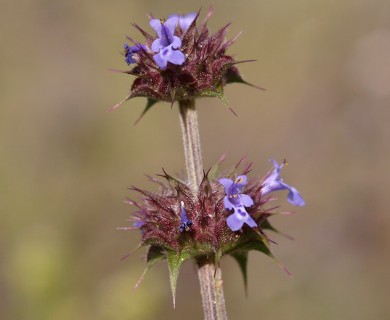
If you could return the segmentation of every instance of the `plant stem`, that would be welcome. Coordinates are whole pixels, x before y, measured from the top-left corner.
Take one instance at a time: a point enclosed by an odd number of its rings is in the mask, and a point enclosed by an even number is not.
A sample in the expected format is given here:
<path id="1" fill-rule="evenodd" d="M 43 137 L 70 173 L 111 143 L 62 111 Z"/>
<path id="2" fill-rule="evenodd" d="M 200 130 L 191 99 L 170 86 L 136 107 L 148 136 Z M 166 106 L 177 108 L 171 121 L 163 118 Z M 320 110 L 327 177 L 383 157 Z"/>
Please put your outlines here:
<path id="1" fill-rule="evenodd" d="M 179 101 L 180 119 L 182 130 L 184 149 L 188 179 L 188 184 L 193 193 L 196 193 L 203 177 L 203 167 L 199 134 L 199 130 L 197 113 L 195 107 L 195 100 L 183 100 Z M 215 265 L 213 261 L 203 259 L 197 261 L 198 265 L 198 274 L 202 298 L 205 320 L 227 320 L 227 316 L 224 297 L 221 269 Z"/>
<path id="2" fill-rule="evenodd" d="M 195 100 L 185 100 L 179 101 L 180 115 L 183 139 L 185 157 L 188 179 L 188 183 L 192 191 L 196 192 L 203 178 L 203 167 L 200 143 L 198 120 L 197 113 L 195 107 Z"/>
<path id="3" fill-rule="evenodd" d="M 215 266 L 212 262 L 198 263 L 198 275 L 200 283 L 203 307 L 204 310 L 205 320 L 227 320 L 227 316 L 224 297 L 222 277 L 221 269 Z"/>

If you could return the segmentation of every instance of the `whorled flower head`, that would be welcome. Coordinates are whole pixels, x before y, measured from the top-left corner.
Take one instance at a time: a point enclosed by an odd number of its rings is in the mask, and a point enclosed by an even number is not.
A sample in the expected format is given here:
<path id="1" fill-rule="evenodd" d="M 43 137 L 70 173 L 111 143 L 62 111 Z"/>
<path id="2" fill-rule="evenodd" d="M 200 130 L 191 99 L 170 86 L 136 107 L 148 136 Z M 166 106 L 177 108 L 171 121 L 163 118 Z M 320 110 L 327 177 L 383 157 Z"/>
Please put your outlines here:
<path id="1" fill-rule="evenodd" d="M 195 195 L 185 183 L 165 173 L 158 178 L 149 178 L 159 186 L 159 192 L 151 192 L 134 187 L 130 189 L 142 194 L 141 202 L 127 201 L 138 209 L 132 215 L 133 226 L 127 229 L 140 229 L 142 238 L 140 246 L 149 246 L 149 251 L 147 257 L 148 268 L 158 260 L 167 259 L 170 270 L 172 291 L 174 295 L 179 268 L 187 259 L 203 260 L 201 259 L 214 260 L 217 264 L 224 255 L 231 255 L 239 262 L 241 267 L 246 264 L 248 251 L 255 250 L 262 252 L 273 258 L 272 254 L 269 248 L 269 238 L 265 235 L 264 230 L 269 229 L 275 231 L 268 220 L 270 216 L 276 214 L 268 203 L 276 198 L 264 197 L 264 178 L 249 182 L 245 174 L 250 170 L 248 166 L 239 176 L 234 170 L 217 177 L 206 173 Z"/>
<path id="2" fill-rule="evenodd" d="M 131 87 L 129 95 L 121 102 L 112 108 L 116 108 L 124 102 L 135 97 L 148 97 L 148 102 L 144 112 L 148 110 L 152 105 L 159 101 L 173 102 L 179 100 L 193 99 L 197 97 L 217 97 L 224 101 L 223 88 L 227 83 L 238 82 L 249 84 L 243 80 L 235 65 L 243 61 L 238 61 L 226 53 L 227 49 L 234 43 L 236 39 L 226 40 L 225 36 L 229 23 L 212 35 L 207 26 L 207 20 L 212 15 L 210 11 L 203 23 L 199 23 L 199 14 L 193 13 L 182 16 L 176 14 L 170 15 L 167 20 L 151 19 L 149 23 L 155 34 L 149 33 L 138 26 L 134 25 L 142 34 L 145 38 L 145 42 L 141 44 L 128 37 L 130 41 L 134 42 L 134 46 L 125 48 L 126 63 L 135 65 L 132 69 L 123 72 L 136 77 Z"/>

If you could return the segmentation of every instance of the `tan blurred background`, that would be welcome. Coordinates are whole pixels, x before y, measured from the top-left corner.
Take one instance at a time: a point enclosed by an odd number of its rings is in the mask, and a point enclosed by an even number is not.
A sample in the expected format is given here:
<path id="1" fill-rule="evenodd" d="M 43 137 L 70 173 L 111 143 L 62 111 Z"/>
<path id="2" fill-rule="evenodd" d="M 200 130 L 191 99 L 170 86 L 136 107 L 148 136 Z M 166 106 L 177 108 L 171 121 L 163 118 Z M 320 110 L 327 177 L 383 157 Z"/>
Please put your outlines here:
<path id="1" fill-rule="evenodd" d="M 133 196 L 126 188 L 132 185 L 151 188 L 143 174 L 160 173 L 162 167 L 173 173 L 183 172 L 184 164 L 177 110 L 164 103 L 158 105 L 136 126 L 132 126 L 146 103 L 141 98 L 130 101 L 113 113 L 107 109 L 125 96 L 132 81 L 130 76 L 108 72 L 109 68 L 126 69 L 120 52 L 126 35 L 143 39 L 129 23 L 134 22 L 149 30 L 147 12 L 161 18 L 175 12 L 187 13 L 203 7 L 203 17 L 210 1 L 58 1 L 38 0 L 1 1 L 0 102 L 0 319 L 202 319 L 202 312 L 195 266 L 188 262 L 179 277 L 177 309 L 172 308 L 166 264 L 160 263 L 149 273 L 137 291 L 131 289 L 144 269 L 141 250 L 122 263 L 119 259 L 138 244 L 139 233 L 115 231 L 117 226 L 125 226 L 130 208 L 123 203 L 125 196 Z M 239 117 L 234 117 L 218 100 L 206 99 L 198 101 L 205 166 L 210 167 L 225 150 L 228 154 L 227 167 L 246 154 L 255 164 L 251 177 L 262 176 L 270 168 L 267 158 L 288 159 L 290 164 L 284 171 L 284 179 L 300 190 L 307 203 L 295 216 L 274 218 L 275 226 L 297 239 L 292 241 L 276 235 L 275 253 L 294 275 L 291 280 L 265 256 L 251 253 L 249 264 L 249 297 L 245 298 L 240 272 L 233 260 L 226 257 L 222 263 L 229 319 L 390 319 L 389 295 L 390 231 L 389 193 L 390 117 L 390 4 L 389 0 L 357 1 L 310 0 L 284 1 L 214 0 L 215 15 L 209 23 L 213 32 L 225 22 L 233 22 L 228 36 L 244 31 L 230 52 L 240 59 L 258 59 L 255 63 L 240 65 L 241 71 L 249 81 L 267 88 L 265 93 L 239 84 L 227 87 L 226 96 Z M 294 210 L 283 200 L 283 209 Z"/>

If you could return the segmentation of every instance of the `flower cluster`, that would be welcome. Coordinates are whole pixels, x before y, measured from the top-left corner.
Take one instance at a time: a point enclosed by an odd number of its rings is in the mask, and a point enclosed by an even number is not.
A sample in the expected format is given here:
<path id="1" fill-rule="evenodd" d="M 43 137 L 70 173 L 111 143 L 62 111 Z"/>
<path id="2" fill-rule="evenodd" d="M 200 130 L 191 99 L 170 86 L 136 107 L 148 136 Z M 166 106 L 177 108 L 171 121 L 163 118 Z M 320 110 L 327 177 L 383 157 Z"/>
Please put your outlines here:
<path id="1" fill-rule="evenodd" d="M 145 38 L 145 43 L 140 43 L 128 38 L 135 45 L 129 46 L 126 42 L 123 52 L 126 64 L 135 66 L 133 68 L 122 72 L 136 77 L 131 87 L 129 95 L 122 101 L 112 108 L 116 108 L 124 102 L 135 97 L 147 97 L 148 101 L 144 113 L 158 101 L 165 101 L 173 103 L 175 101 L 193 99 L 197 97 L 217 97 L 224 101 L 223 88 L 228 83 L 238 82 L 246 84 L 235 65 L 243 61 L 237 61 L 225 52 L 234 43 L 236 39 L 226 40 L 225 35 L 229 24 L 223 27 L 214 34 L 211 35 L 206 23 L 211 14 L 209 11 L 205 20 L 198 26 L 199 13 L 191 13 L 183 16 L 177 15 L 170 15 L 167 20 L 151 19 L 148 24 L 154 30 L 155 36 L 149 33 L 138 26 L 134 25 L 142 34 Z"/>
<path id="2" fill-rule="evenodd" d="M 222 256 L 230 255 L 236 258 L 244 259 L 249 250 L 258 250 L 273 258 L 269 245 L 269 239 L 264 230 L 268 229 L 276 231 L 267 219 L 271 216 L 277 214 L 268 204 L 276 198 L 265 196 L 272 192 L 284 189 L 289 189 L 288 199 L 295 205 L 304 205 L 303 199 L 296 189 L 284 183 L 280 175 L 280 170 L 283 165 L 279 165 L 274 161 L 274 169 L 262 179 L 249 182 L 246 174 L 250 171 L 248 165 L 240 175 L 236 175 L 236 169 L 220 174 L 205 174 L 196 194 L 192 192 L 186 184 L 164 172 L 160 179 L 150 177 L 159 187 L 159 191 L 155 193 L 134 187 L 131 188 L 142 195 L 141 202 L 130 201 L 127 202 L 139 209 L 132 214 L 133 226 L 126 229 L 140 229 L 142 237 L 141 246 L 150 246 L 147 258 L 148 268 L 158 260 L 167 259 L 170 265 L 171 283 L 175 284 L 179 268 L 185 260 L 193 258 L 198 260 L 205 257 L 213 259 L 218 263 Z"/>

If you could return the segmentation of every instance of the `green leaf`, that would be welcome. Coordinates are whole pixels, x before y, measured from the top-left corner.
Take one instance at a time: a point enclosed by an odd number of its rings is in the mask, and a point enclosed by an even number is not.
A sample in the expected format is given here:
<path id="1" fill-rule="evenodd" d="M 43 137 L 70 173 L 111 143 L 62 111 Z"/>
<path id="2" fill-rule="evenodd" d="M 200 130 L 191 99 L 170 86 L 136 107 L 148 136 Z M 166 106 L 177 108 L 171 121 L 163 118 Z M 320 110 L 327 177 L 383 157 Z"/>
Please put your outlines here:
<path id="1" fill-rule="evenodd" d="M 214 180 L 216 179 L 219 172 L 220 172 L 220 168 L 222 163 L 225 159 L 226 154 L 223 154 L 220 158 L 217 163 L 212 166 L 208 173 L 208 176 L 210 180 Z"/>
<path id="2" fill-rule="evenodd" d="M 250 229 L 246 234 L 242 236 L 238 243 L 230 250 L 229 254 L 239 251 L 246 251 L 253 250 L 261 252 L 265 254 L 274 260 L 274 257 L 270 249 L 269 242 L 265 235 L 255 229 Z"/>
<path id="3" fill-rule="evenodd" d="M 236 260 L 239 265 L 241 272 L 243 276 L 245 292 L 245 295 L 248 296 L 247 285 L 247 271 L 248 255 L 248 251 L 237 251 L 231 254 L 231 256 Z"/>
<path id="4" fill-rule="evenodd" d="M 266 237 L 258 233 L 259 236 L 257 240 L 252 240 L 249 244 L 248 250 L 249 249 L 259 251 L 265 254 L 273 260 L 287 275 L 291 277 L 292 276 L 291 274 L 285 266 L 277 260 L 270 250 L 269 243 L 269 242 Z"/>
<path id="5" fill-rule="evenodd" d="M 168 182 L 169 184 L 173 184 L 175 186 L 181 186 L 179 187 L 185 188 L 186 186 L 186 184 L 178 179 L 168 174 L 163 167 L 163 170 L 162 168 L 164 174 L 158 174 L 156 175 L 165 178 Z"/>
<path id="6" fill-rule="evenodd" d="M 261 223 L 260 227 L 262 228 L 260 229 L 266 230 L 267 230 L 267 229 L 272 231 L 276 233 L 279 233 L 279 231 L 272 226 L 270 222 L 267 219 L 262 222 Z"/>
<path id="7" fill-rule="evenodd" d="M 150 246 L 149 250 L 147 254 L 147 265 L 149 268 L 151 267 L 157 262 L 161 260 L 165 259 L 165 255 L 164 251 L 161 247 L 155 246 Z"/>
<path id="8" fill-rule="evenodd" d="M 141 276 L 137 282 L 135 286 L 135 289 L 139 286 L 147 272 L 155 263 L 166 258 L 165 255 L 164 251 L 161 247 L 155 246 L 150 246 L 146 257 L 147 265 Z"/>
<path id="9" fill-rule="evenodd" d="M 222 83 L 218 88 L 217 90 L 205 90 L 200 93 L 200 96 L 213 97 L 215 97 L 219 99 L 235 116 L 237 116 L 236 112 L 230 107 L 228 102 L 224 95 L 223 90 Z"/>
<path id="10" fill-rule="evenodd" d="M 259 238 L 260 239 L 254 239 L 248 242 L 243 246 L 240 246 L 240 250 L 242 248 L 244 248 L 248 250 L 255 250 L 261 252 L 265 254 L 271 258 L 274 259 L 274 257 L 271 251 L 270 250 L 269 245 L 267 241 Z"/>
<path id="11" fill-rule="evenodd" d="M 226 80 L 226 84 L 235 83 L 241 83 L 261 90 L 265 90 L 264 88 L 254 85 L 250 83 L 243 79 L 237 68 L 232 66 L 227 72 L 225 76 Z M 234 64 L 236 64 L 255 61 L 253 60 L 246 60 L 242 61 L 239 61 Z"/>
<path id="12" fill-rule="evenodd" d="M 227 106 L 228 106 L 228 102 L 224 96 L 223 89 L 222 85 L 221 85 L 216 89 L 218 90 L 213 90 L 211 89 L 202 91 L 200 95 L 203 96 L 211 97 L 215 97 L 219 99 L 221 101 Z"/>
<path id="13" fill-rule="evenodd" d="M 143 111 L 137 120 L 136 120 L 134 124 L 137 124 L 146 113 L 152 106 L 158 102 L 159 101 L 154 99 L 148 98 L 147 99 L 147 104 Z"/>
<path id="14" fill-rule="evenodd" d="M 180 268 L 185 261 L 191 257 L 188 253 L 182 252 L 177 253 L 177 252 L 172 251 L 168 251 L 167 253 L 167 257 L 169 270 L 170 279 L 171 293 L 172 291 L 173 305 L 175 309 L 175 301 L 177 282 L 178 277 L 180 269 Z"/>
<path id="15" fill-rule="evenodd" d="M 278 229 L 274 228 L 268 220 L 268 218 L 261 223 L 260 228 L 264 230 L 268 230 L 267 229 L 272 231 L 290 240 L 294 240 L 295 239 L 291 236 L 285 233 L 280 232 Z"/>

